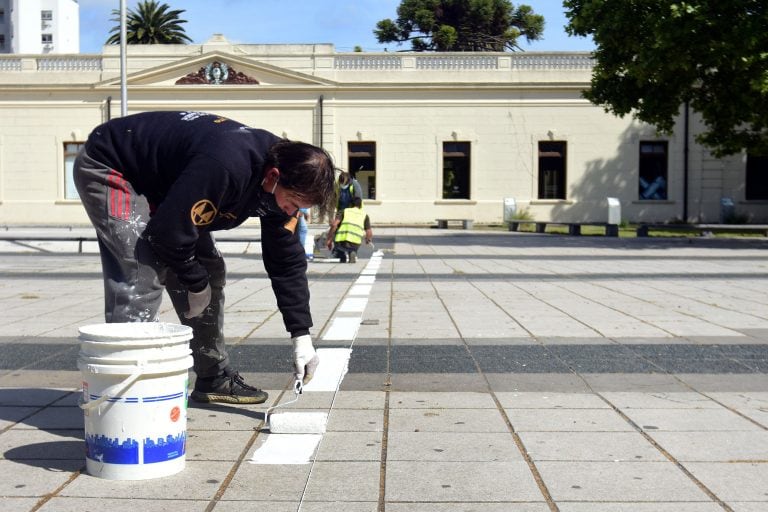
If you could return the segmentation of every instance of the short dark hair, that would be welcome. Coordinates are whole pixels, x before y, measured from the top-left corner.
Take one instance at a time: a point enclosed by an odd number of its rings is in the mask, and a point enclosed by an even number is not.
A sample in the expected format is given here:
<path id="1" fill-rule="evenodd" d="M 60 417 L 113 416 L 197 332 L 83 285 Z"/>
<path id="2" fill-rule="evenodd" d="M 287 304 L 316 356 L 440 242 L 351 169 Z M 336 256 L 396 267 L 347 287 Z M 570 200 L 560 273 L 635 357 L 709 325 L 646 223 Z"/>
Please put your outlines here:
<path id="1" fill-rule="evenodd" d="M 362 207 L 362 199 L 358 196 L 353 196 L 351 200 L 351 206 L 354 207 L 358 207 L 358 208 Z"/>
<path id="2" fill-rule="evenodd" d="M 265 170 L 275 167 L 280 170 L 280 185 L 314 205 L 326 206 L 331 202 L 334 196 L 335 167 L 332 158 L 324 149 L 303 142 L 283 140 L 276 143 L 270 147 L 265 162 Z"/>

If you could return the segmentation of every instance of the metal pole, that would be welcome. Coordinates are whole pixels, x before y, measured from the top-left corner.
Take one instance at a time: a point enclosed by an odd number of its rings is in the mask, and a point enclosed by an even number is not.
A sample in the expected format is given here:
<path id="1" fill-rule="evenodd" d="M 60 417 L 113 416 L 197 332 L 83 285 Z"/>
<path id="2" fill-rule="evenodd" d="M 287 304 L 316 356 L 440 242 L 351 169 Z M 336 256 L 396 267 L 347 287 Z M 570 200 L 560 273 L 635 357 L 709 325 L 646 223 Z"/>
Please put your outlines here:
<path id="1" fill-rule="evenodd" d="M 121 76 L 121 116 L 127 116 L 127 87 L 126 78 L 127 74 L 126 41 L 127 37 L 126 22 L 126 4 L 125 0 L 120 0 L 120 54 Z"/>
<path id="2" fill-rule="evenodd" d="M 684 106 L 684 146 L 683 153 L 684 159 L 683 166 L 684 173 L 683 196 L 683 208 L 682 219 L 684 223 L 688 223 L 689 195 L 688 189 L 689 187 L 689 136 L 690 138 L 689 129 L 689 103 L 686 99 Z"/>

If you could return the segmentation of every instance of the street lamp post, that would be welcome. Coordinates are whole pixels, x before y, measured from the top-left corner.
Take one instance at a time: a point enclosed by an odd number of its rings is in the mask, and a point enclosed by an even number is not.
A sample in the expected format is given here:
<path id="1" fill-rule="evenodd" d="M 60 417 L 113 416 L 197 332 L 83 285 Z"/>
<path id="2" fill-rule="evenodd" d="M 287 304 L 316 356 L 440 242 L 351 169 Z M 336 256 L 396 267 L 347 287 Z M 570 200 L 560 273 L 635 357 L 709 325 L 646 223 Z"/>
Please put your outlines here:
<path id="1" fill-rule="evenodd" d="M 127 37 L 126 22 L 126 4 L 125 0 L 120 0 L 120 53 L 121 75 L 121 116 L 127 116 L 127 87 L 126 78 L 127 74 L 126 41 Z"/>

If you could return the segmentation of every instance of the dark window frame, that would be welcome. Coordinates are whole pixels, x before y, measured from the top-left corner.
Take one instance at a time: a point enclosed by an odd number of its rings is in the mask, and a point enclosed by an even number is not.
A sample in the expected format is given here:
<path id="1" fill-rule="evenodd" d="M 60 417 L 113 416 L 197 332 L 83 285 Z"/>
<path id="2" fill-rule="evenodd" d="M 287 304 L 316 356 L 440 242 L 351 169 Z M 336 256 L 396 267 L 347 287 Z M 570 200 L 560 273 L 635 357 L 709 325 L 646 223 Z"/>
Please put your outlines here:
<path id="1" fill-rule="evenodd" d="M 651 200 L 667 200 L 669 196 L 668 186 L 669 180 L 669 142 L 665 140 L 644 140 L 639 142 L 638 157 L 638 199 L 642 201 Z"/>
<path id="2" fill-rule="evenodd" d="M 368 199 L 375 200 L 376 196 L 377 158 L 377 146 L 375 141 L 347 141 L 347 159 L 349 172 L 360 182 L 362 189 L 362 195 L 363 199 Z"/>
<path id="3" fill-rule="evenodd" d="M 538 199 L 563 200 L 567 199 L 567 151 L 568 153 L 567 141 L 562 140 L 558 141 L 548 141 L 539 141 L 537 146 L 538 178 Z"/>
<path id="4" fill-rule="evenodd" d="M 768 156 L 747 154 L 745 169 L 745 200 L 750 201 L 761 201 L 768 200 Z"/>
<path id="5" fill-rule="evenodd" d="M 466 200 L 471 199 L 471 180 L 472 176 L 471 147 L 471 141 L 443 141 L 442 148 L 442 199 L 447 200 L 455 199 Z"/>

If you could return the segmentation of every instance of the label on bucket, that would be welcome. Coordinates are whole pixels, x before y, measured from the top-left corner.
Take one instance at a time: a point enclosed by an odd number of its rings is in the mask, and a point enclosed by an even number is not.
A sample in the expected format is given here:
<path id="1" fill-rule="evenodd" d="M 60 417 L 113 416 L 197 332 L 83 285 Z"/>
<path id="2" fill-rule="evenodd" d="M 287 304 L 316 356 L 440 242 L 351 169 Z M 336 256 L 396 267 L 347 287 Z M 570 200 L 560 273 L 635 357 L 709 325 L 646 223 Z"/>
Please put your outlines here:
<path id="1" fill-rule="evenodd" d="M 140 447 L 144 464 L 168 461 L 180 457 L 185 454 L 186 434 L 182 432 L 175 436 L 169 435 L 164 439 L 160 438 L 156 439 L 145 438 L 141 447 L 137 441 L 131 438 L 122 440 L 118 438 L 111 438 L 101 435 L 90 435 L 86 437 L 86 456 L 95 461 L 114 464 L 140 464 Z"/>
<path id="2" fill-rule="evenodd" d="M 129 394 L 110 398 L 85 416 L 85 433 L 86 457 L 94 461 L 111 464 L 153 464 L 172 460 L 185 455 L 186 439 L 186 374 L 173 377 L 169 376 L 137 381 L 129 390 Z M 98 392 L 109 387 L 108 376 L 93 375 L 84 388 L 90 401 L 100 399 Z M 154 393 L 162 389 L 170 390 L 171 386 L 177 391 L 159 395 Z"/>

